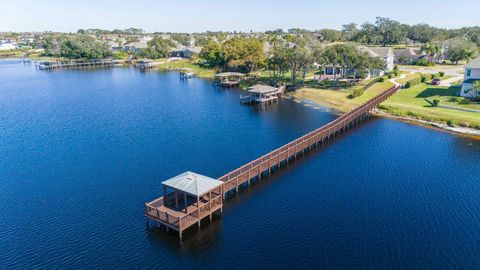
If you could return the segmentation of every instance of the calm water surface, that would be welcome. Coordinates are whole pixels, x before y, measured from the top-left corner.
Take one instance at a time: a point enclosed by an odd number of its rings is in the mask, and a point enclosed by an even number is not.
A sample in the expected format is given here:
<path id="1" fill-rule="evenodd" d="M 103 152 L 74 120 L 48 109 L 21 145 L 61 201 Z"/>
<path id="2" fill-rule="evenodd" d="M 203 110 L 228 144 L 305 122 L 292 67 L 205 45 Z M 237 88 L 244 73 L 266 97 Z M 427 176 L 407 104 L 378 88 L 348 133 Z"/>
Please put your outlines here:
<path id="1" fill-rule="evenodd" d="M 225 206 L 224 215 L 202 225 L 202 229 L 187 232 L 181 245 L 176 236 L 146 227 L 143 211 L 144 203 L 161 195 L 161 181 L 187 170 L 217 177 L 333 119 L 333 115 L 287 100 L 264 110 L 239 105 L 238 91 L 216 89 L 209 81 L 198 79 L 181 82 L 176 73 L 142 73 L 126 68 L 84 71 L 40 72 L 18 61 L 0 61 L 0 269 L 83 269 L 87 268 L 116 269 L 258 268 L 285 269 L 293 268 L 340 269 L 480 269 L 480 141 L 386 119 L 371 119 L 348 133 L 279 171 L 269 178 L 229 200 Z"/>

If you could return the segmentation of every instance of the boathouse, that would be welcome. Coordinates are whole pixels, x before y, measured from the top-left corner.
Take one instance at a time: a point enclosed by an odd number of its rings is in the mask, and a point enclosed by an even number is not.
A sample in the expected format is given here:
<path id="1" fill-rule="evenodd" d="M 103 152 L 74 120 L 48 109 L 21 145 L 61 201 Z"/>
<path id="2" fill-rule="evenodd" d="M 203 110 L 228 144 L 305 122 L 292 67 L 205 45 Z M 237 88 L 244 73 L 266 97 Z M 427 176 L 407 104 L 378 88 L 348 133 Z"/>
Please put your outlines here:
<path id="1" fill-rule="evenodd" d="M 240 82 L 246 75 L 242 73 L 236 72 L 222 72 L 224 73 L 219 73 L 214 76 L 217 83 L 224 87 L 235 87 L 239 86 Z"/>
<path id="2" fill-rule="evenodd" d="M 167 230 L 171 229 L 178 232 L 181 239 L 184 230 L 195 224 L 199 226 L 202 219 L 206 217 L 212 218 L 212 214 L 217 211 L 222 212 L 223 206 L 223 182 L 206 176 L 191 172 L 186 172 L 161 183 L 163 187 L 163 196 L 153 201 L 146 204 L 145 209 L 146 218 L 159 226 L 165 227 Z"/>
<path id="3" fill-rule="evenodd" d="M 247 103 L 251 104 L 255 103 L 264 104 L 272 103 L 278 100 L 278 98 L 281 93 L 281 92 L 278 87 L 274 87 L 266 85 L 255 85 L 248 88 L 248 95 L 244 96 L 240 96 L 240 101 L 243 103 Z"/>

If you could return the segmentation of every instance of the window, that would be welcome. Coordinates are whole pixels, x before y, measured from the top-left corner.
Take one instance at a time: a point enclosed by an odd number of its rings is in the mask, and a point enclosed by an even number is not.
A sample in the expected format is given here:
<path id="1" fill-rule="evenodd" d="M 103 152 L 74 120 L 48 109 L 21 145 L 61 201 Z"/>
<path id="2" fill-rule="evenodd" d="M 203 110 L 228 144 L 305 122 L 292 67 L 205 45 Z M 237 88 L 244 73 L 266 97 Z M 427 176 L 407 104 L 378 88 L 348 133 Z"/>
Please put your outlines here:
<path id="1" fill-rule="evenodd" d="M 471 69 L 468 69 L 467 72 L 467 76 L 466 74 L 467 77 L 471 76 Z"/>

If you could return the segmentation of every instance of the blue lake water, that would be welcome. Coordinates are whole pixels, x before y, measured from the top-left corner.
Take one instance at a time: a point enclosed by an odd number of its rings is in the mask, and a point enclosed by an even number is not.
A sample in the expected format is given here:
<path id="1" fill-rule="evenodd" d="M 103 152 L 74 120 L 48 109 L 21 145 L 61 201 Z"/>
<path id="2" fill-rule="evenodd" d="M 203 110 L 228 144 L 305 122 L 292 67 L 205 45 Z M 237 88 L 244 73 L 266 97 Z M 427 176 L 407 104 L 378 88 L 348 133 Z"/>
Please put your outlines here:
<path id="1" fill-rule="evenodd" d="M 333 119 L 334 115 L 287 100 L 263 109 L 240 105 L 238 90 L 224 90 L 214 87 L 210 81 L 199 79 L 180 81 L 177 73 L 141 72 L 130 68 L 78 71 L 41 72 L 21 61 L 3 60 L 0 66 L 0 269 L 125 269 L 250 268 L 287 269 L 296 268 L 341 269 L 480 269 L 480 141 L 387 119 L 373 118 L 293 163 L 227 201 L 223 216 L 185 233 L 183 242 L 179 243 L 177 235 L 147 228 L 143 212 L 145 203 L 162 195 L 161 181 L 188 170 L 217 177 Z"/>

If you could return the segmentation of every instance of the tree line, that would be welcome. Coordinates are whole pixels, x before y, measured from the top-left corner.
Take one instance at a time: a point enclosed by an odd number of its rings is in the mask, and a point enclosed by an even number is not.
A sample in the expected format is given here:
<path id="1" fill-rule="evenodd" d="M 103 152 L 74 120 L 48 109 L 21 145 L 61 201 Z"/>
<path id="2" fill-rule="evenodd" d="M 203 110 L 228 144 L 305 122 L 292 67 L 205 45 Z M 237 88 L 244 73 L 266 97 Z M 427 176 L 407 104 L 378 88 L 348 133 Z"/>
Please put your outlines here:
<path id="1" fill-rule="evenodd" d="M 244 72 L 251 72 L 260 69 L 266 69 L 273 81 L 272 83 L 277 84 L 284 80 L 287 75 L 291 84 L 295 84 L 299 82 L 303 85 L 305 81 L 308 71 L 321 66 L 326 67 L 341 68 L 347 70 L 353 70 L 352 74 L 354 78 L 363 78 L 367 76 L 370 69 L 385 69 L 385 63 L 381 58 L 371 56 L 367 53 L 359 50 L 352 44 L 336 44 L 328 46 L 324 46 L 317 40 L 308 36 L 297 35 L 289 34 L 283 37 L 278 35 L 271 34 L 265 41 L 271 47 L 265 52 L 264 48 L 265 44 L 262 40 L 254 38 L 232 38 L 222 43 L 211 41 L 204 46 L 200 54 L 203 64 L 208 66 L 225 70 L 234 70 Z"/>

